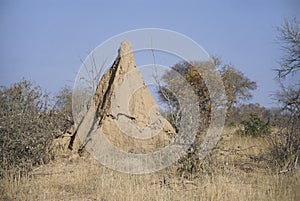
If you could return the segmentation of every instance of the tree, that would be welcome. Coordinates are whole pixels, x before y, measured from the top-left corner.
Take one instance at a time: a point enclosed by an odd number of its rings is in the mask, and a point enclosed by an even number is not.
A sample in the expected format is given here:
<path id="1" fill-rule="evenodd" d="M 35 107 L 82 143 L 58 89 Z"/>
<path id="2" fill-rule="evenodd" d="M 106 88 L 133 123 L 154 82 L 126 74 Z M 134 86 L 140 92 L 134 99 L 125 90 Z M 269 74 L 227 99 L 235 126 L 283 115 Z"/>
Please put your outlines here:
<path id="1" fill-rule="evenodd" d="M 228 104 L 227 105 L 229 112 L 231 112 L 233 106 L 240 102 L 245 101 L 246 101 L 252 98 L 252 96 L 251 92 L 257 88 L 257 86 L 256 82 L 252 81 L 247 77 L 240 71 L 237 70 L 234 66 L 230 65 L 222 65 L 220 69 L 220 73 L 222 77 L 224 84 L 227 97 Z"/>
<path id="2" fill-rule="evenodd" d="M 163 83 L 166 84 L 162 87 L 161 85 L 159 92 L 161 100 L 169 105 L 169 111 L 173 112 L 170 118 L 176 128 L 176 122 L 178 122 L 180 107 L 175 95 L 184 95 L 186 86 L 187 84 L 191 86 L 198 97 L 199 106 L 202 116 L 206 121 L 201 123 L 207 124 L 209 120 L 210 115 L 211 103 L 209 91 L 206 85 L 204 77 L 210 77 L 210 72 L 217 68 L 221 75 L 225 89 L 226 95 L 226 105 L 228 109 L 228 115 L 229 117 L 233 106 L 242 101 L 248 100 L 252 98 L 251 92 L 257 88 L 256 82 L 252 81 L 241 72 L 237 70 L 234 66 L 227 64 L 222 64 L 218 58 L 213 58 L 212 62 L 195 62 L 191 63 L 187 62 L 181 62 L 174 65 L 163 77 Z M 203 69 L 201 76 L 196 68 Z M 219 84 L 213 80 L 209 84 L 216 85 Z M 185 78 L 186 82 L 180 81 L 180 80 Z M 211 86 L 213 88 L 217 88 L 217 86 Z"/>
<path id="3" fill-rule="evenodd" d="M 300 22 L 295 18 L 289 20 L 285 20 L 284 24 L 278 28 L 279 36 L 278 38 L 283 48 L 284 54 L 279 63 L 280 67 L 276 69 L 281 89 L 276 95 L 277 100 L 281 106 L 282 110 L 282 117 L 280 121 L 278 132 L 276 134 L 276 138 L 270 138 L 273 145 L 272 152 L 274 159 L 279 166 L 287 170 L 297 167 L 300 154 L 300 81 L 296 79 L 296 83 L 284 83 L 283 81 L 287 78 L 294 78 L 299 76 L 300 68 Z"/>
<path id="4" fill-rule="evenodd" d="M 228 116 L 230 114 L 231 108 L 241 100 L 249 100 L 252 96 L 250 92 L 256 88 L 256 83 L 247 78 L 244 74 L 237 70 L 231 65 L 223 65 L 218 58 L 214 58 L 208 62 L 180 62 L 176 64 L 168 71 L 163 75 L 162 80 L 158 80 L 160 100 L 167 105 L 167 118 L 176 129 L 177 131 L 180 126 L 182 113 L 179 100 L 181 96 L 191 96 L 189 91 L 193 91 L 196 96 L 197 103 L 200 114 L 199 123 L 196 138 L 191 146 L 187 151 L 187 155 L 178 161 L 178 173 L 183 174 L 187 173 L 191 175 L 199 171 L 200 166 L 198 154 L 201 150 L 201 144 L 203 141 L 203 135 L 208 127 L 211 119 L 211 111 L 213 103 L 217 107 L 225 107 L 229 108 Z M 219 69 L 227 97 L 226 97 L 221 93 L 220 82 L 215 79 L 215 71 Z M 211 93 L 214 93 L 222 101 L 217 103 L 216 101 L 211 99 Z M 207 79 L 209 82 L 211 92 L 206 84 Z M 193 90 L 189 90 L 190 87 Z"/>
<path id="5" fill-rule="evenodd" d="M 169 115 L 168 114 L 168 119 L 175 128 L 178 129 L 180 125 L 179 124 L 181 117 L 181 111 L 180 104 L 178 98 L 184 96 L 188 96 L 191 94 L 187 94 L 192 90 L 187 90 L 191 87 L 195 94 L 196 94 L 201 115 L 202 115 L 202 125 L 207 125 L 210 114 L 210 105 L 209 92 L 202 77 L 197 70 L 191 63 L 186 62 L 182 62 L 174 65 L 171 70 L 163 75 L 162 81 L 164 85 L 159 84 L 159 93 L 161 101 L 166 103 Z M 204 69 L 209 67 L 209 63 L 197 64 L 202 65 Z"/>
<path id="6" fill-rule="evenodd" d="M 279 36 L 278 37 L 278 41 L 280 42 L 285 53 L 285 55 L 280 61 L 280 68 L 276 69 L 279 78 L 285 78 L 287 75 L 292 74 L 300 69 L 300 21 L 296 19 L 298 18 L 294 18 L 290 20 L 285 20 L 284 24 L 282 26 L 278 27 Z"/>

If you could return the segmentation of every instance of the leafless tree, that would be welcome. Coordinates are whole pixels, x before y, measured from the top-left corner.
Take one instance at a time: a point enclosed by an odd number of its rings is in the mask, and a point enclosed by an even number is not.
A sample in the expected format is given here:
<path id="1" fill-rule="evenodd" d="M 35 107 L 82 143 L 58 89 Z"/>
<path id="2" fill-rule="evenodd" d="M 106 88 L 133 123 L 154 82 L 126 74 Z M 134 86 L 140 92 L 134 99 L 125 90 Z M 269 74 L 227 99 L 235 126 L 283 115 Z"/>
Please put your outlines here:
<path id="1" fill-rule="evenodd" d="M 276 136 L 271 139 L 273 146 L 273 155 L 276 162 L 283 170 L 283 172 L 293 169 L 298 169 L 298 159 L 300 155 L 300 80 L 296 78 L 299 77 L 300 69 L 300 22 L 295 18 L 289 20 L 285 20 L 284 24 L 278 28 L 279 36 L 278 38 L 283 47 L 284 55 L 279 62 L 280 66 L 277 70 L 280 86 L 280 91 L 276 94 L 276 98 L 281 106 L 282 110 L 282 118 Z M 293 81 L 295 77 L 297 82 L 284 82 L 288 79 Z"/>
<path id="2" fill-rule="evenodd" d="M 285 55 L 279 62 L 281 67 L 275 70 L 278 72 L 278 77 L 281 78 L 285 78 L 287 75 L 292 74 L 299 70 L 300 70 L 300 21 L 296 19 L 298 18 L 294 18 L 290 20 L 286 19 L 283 25 L 277 28 L 279 33 L 278 39 L 285 54 Z"/>

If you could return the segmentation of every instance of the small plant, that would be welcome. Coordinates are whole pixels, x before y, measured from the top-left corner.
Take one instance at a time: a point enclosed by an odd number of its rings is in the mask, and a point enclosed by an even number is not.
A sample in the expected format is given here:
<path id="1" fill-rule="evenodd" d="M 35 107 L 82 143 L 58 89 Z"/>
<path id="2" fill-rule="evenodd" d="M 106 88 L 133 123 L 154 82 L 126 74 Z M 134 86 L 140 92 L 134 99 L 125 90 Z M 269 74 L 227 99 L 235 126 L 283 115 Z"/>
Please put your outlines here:
<path id="1" fill-rule="evenodd" d="M 244 135 L 256 137 L 262 136 L 270 133 L 270 131 L 269 120 L 266 124 L 257 114 L 251 113 L 249 119 L 247 120 L 245 120 L 241 122 L 244 128 L 241 132 Z"/>

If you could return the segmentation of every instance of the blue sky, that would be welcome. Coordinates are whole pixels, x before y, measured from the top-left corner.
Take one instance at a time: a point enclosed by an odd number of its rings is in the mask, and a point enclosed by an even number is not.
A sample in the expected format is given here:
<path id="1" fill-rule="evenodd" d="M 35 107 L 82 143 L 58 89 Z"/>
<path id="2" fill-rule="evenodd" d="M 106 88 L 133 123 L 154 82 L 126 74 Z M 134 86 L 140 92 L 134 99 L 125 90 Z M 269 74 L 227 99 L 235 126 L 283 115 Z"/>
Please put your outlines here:
<path id="1" fill-rule="evenodd" d="M 296 0 L 235 0 L 219 1 L 213 0 L 191 1 L 90 1 L 55 0 L 51 1 L 0 0 L 0 85 L 9 85 L 19 80 L 23 77 L 34 81 L 53 94 L 66 85 L 72 86 L 81 64 L 80 59 L 84 59 L 88 54 L 92 50 L 109 38 L 115 35 L 130 30 L 151 27 L 169 29 L 186 35 L 198 43 L 211 55 L 217 55 L 226 63 L 231 63 L 251 79 L 257 82 L 258 90 L 254 92 L 254 98 L 251 102 L 256 102 L 268 107 L 272 106 L 273 101 L 270 95 L 274 93 L 278 86 L 274 79 L 275 73 L 272 69 L 278 67 L 277 61 L 283 54 L 276 40 L 276 26 L 281 25 L 284 18 L 300 15 L 300 3 Z"/>

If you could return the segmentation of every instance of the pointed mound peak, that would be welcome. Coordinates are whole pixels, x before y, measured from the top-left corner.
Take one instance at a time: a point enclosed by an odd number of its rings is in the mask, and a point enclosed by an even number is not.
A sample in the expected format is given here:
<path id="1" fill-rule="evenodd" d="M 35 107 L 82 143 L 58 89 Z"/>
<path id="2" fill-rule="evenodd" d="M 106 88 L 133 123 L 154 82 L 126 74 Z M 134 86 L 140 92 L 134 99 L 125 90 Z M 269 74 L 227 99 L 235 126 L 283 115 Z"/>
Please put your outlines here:
<path id="1" fill-rule="evenodd" d="M 119 68 L 118 73 L 121 75 L 128 73 L 130 71 L 135 69 L 136 68 L 136 64 L 135 64 L 133 51 L 132 46 L 130 41 L 123 41 L 120 46 L 118 50 L 118 57 L 120 60 L 118 66 L 119 64 Z"/>
<path id="2" fill-rule="evenodd" d="M 122 42 L 119 48 L 118 52 L 120 57 L 121 57 L 125 56 L 129 54 L 133 54 L 132 46 L 130 41 L 126 40 Z"/>

